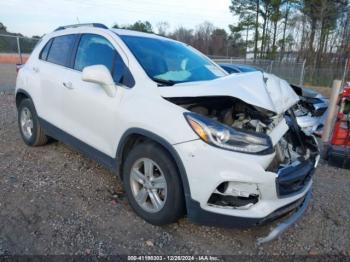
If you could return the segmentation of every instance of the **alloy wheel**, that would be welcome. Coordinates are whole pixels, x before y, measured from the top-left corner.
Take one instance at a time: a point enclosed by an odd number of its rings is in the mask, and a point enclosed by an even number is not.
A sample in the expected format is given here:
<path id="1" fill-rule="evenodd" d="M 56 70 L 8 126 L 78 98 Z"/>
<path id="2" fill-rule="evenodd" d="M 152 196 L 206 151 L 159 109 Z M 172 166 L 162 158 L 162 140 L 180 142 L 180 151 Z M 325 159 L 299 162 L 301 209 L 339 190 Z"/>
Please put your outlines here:
<path id="1" fill-rule="evenodd" d="M 131 169 L 130 179 L 130 183 L 133 196 L 139 206 L 144 210 L 151 213 L 155 213 L 160 211 L 164 206 L 167 196 L 167 183 L 163 172 L 157 164 L 152 160 L 148 158 L 142 158 L 135 162 Z"/>

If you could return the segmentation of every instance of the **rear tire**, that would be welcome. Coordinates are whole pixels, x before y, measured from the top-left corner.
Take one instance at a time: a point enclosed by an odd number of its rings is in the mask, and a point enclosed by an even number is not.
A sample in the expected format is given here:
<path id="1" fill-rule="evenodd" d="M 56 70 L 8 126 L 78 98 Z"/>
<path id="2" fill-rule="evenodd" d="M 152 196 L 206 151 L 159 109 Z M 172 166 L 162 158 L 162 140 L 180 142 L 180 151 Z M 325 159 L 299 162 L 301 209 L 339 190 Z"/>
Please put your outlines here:
<path id="1" fill-rule="evenodd" d="M 30 146 L 40 146 L 44 145 L 48 142 L 48 138 L 45 134 L 43 129 L 41 128 L 37 114 L 33 103 L 31 99 L 28 98 L 21 101 L 18 108 L 18 124 L 22 138 L 25 143 Z"/>
<path id="2" fill-rule="evenodd" d="M 176 165 L 169 154 L 164 148 L 157 144 L 149 142 L 145 142 L 137 145 L 129 152 L 123 166 L 123 178 L 124 186 L 129 202 L 133 209 L 141 218 L 154 225 L 163 225 L 175 222 L 184 215 L 185 205 L 183 190 L 181 182 Z M 151 170 L 150 172 L 146 170 Z"/>

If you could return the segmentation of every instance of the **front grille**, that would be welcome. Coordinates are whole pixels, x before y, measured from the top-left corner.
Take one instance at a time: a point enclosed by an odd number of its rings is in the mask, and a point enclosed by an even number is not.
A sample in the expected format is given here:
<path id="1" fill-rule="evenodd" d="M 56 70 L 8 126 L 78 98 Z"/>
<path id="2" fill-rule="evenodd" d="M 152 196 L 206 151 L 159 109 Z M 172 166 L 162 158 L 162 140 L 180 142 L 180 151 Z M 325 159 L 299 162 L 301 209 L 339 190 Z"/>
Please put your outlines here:
<path id="1" fill-rule="evenodd" d="M 314 165 L 311 160 L 307 160 L 302 162 L 297 165 L 293 165 L 286 167 L 282 168 L 278 171 L 278 175 L 276 179 L 276 183 L 277 191 L 279 197 L 283 197 L 298 193 L 298 192 L 302 191 L 311 179 L 312 175 L 314 171 Z"/>

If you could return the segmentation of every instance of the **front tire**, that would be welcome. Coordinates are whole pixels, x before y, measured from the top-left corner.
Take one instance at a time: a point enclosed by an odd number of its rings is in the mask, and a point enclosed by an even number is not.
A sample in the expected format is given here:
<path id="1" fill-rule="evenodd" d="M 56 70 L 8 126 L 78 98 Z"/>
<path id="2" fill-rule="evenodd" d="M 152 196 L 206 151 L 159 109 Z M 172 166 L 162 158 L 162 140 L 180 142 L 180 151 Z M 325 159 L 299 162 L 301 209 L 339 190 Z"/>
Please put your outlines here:
<path id="1" fill-rule="evenodd" d="M 18 123 L 21 135 L 23 140 L 27 145 L 32 146 L 39 146 L 44 145 L 48 142 L 48 138 L 41 127 L 39 121 L 33 102 L 29 99 L 25 99 L 20 102 L 18 109 Z"/>
<path id="2" fill-rule="evenodd" d="M 185 207 L 184 200 L 184 196 L 181 181 L 175 164 L 167 151 L 159 145 L 149 142 L 136 145 L 127 156 L 123 168 L 123 175 L 124 187 L 130 204 L 136 213 L 145 220 L 150 223 L 156 225 L 163 225 L 175 222 L 183 216 Z"/>

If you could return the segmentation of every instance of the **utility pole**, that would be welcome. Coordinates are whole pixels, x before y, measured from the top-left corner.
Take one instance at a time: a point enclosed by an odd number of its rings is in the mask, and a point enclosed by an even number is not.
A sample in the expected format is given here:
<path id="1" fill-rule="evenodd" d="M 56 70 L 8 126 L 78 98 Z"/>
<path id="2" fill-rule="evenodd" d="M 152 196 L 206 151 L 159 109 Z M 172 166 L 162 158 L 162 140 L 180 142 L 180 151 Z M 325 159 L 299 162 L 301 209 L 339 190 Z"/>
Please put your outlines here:
<path id="1" fill-rule="evenodd" d="M 23 60 L 22 55 L 20 44 L 20 38 L 18 37 L 16 37 L 17 42 L 17 46 L 19 58 L 20 60 L 20 64 L 23 64 Z"/>

